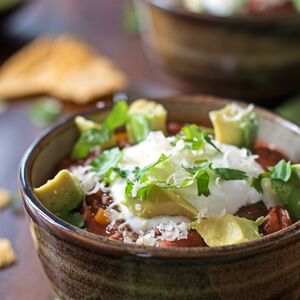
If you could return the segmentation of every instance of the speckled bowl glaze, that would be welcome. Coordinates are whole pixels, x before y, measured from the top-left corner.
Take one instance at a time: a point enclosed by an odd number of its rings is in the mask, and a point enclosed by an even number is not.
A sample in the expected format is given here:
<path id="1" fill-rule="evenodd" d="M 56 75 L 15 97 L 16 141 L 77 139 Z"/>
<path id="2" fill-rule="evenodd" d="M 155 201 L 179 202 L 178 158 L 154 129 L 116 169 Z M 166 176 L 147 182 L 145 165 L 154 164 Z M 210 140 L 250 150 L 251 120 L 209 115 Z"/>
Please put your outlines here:
<path id="1" fill-rule="evenodd" d="M 21 164 L 20 175 L 20 189 L 22 193 L 36 249 L 46 273 L 56 293 L 63 299 L 213 299 L 228 299 L 232 300 L 249 299 L 298 299 L 300 295 L 300 222 L 293 225 L 279 232 L 248 243 L 232 246 L 213 248 L 191 248 L 161 249 L 128 245 L 92 234 L 68 224 L 59 219 L 40 204 L 32 189 L 42 184 L 49 178 L 53 176 L 58 162 L 69 153 L 78 135 L 72 117 L 44 133 L 34 142 L 25 155 Z M 295 161 L 300 161 L 300 128 L 285 120 L 265 110 L 256 109 L 260 116 L 259 138 L 282 149 Z M 227 102 L 209 97 L 182 97 L 157 100 L 168 109 L 170 121 L 195 122 L 199 120 L 208 120 L 208 111 L 224 106 Z M 106 115 L 109 107 L 83 114 L 89 118 L 101 121 Z"/>
<path id="2" fill-rule="evenodd" d="M 230 97 L 265 103 L 278 98 L 283 99 L 293 93 L 299 91 L 300 77 L 300 15 L 295 14 L 289 15 L 263 16 L 258 17 L 244 16 L 218 17 L 206 14 L 193 13 L 173 5 L 175 0 L 135 0 L 139 10 L 142 27 L 141 35 L 145 43 L 146 52 L 174 75 L 186 82 L 193 91 L 224 97 Z"/>

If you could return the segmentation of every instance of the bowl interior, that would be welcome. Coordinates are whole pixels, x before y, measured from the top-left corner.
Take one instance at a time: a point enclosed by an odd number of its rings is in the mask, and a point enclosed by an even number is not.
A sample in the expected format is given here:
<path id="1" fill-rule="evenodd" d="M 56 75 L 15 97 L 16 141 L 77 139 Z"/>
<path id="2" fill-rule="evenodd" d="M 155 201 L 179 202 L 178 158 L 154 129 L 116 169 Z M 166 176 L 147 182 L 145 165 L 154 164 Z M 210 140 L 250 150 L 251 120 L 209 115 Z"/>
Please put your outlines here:
<path id="1" fill-rule="evenodd" d="M 21 168 L 21 181 L 22 187 L 30 204 L 37 201 L 33 195 L 32 188 L 40 186 L 55 175 L 56 167 L 60 160 L 68 156 L 78 136 L 78 132 L 74 124 L 73 117 L 49 130 L 36 140 L 30 148 L 24 158 Z M 262 109 L 256 108 L 260 116 L 259 139 L 272 144 L 282 150 L 289 156 L 291 160 L 296 162 L 300 161 L 300 129 L 295 125 L 273 114 Z M 195 123 L 200 120 L 209 120 L 208 115 L 209 111 L 223 107 L 228 102 L 209 97 L 203 97 L 178 97 L 156 100 L 164 105 L 168 112 L 169 120 L 187 123 Z M 109 110 L 109 107 L 100 110 L 96 110 L 84 113 L 82 114 L 87 118 L 98 121 L 104 120 Z M 51 213 L 44 209 L 43 214 L 51 217 Z M 92 236 L 94 235 L 80 230 L 86 236 Z M 261 239 L 262 240 L 270 239 L 270 235 Z M 243 246 L 228 246 L 234 248 L 243 247 Z M 254 241 L 249 243 L 263 243 Z M 288 231 L 289 228 L 282 231 Z M 204 252 L 209 250 L 200 250 Z"/>

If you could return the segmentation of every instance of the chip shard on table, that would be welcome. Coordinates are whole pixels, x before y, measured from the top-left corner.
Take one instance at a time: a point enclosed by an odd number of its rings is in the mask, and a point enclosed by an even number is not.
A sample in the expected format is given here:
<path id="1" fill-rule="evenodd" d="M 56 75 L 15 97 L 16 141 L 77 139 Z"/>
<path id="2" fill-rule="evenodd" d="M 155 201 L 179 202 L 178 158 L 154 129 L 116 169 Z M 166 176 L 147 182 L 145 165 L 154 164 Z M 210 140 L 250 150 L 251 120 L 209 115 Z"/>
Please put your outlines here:
<path id="1" fill-rule="evenodd" d="M 51 95 L 63 100 L 70 101 L 80 104 L 84 104 L 99 98 L 125 89 L 128 85 L 128 79 L 124 72 L 118 69 L 110 60 L 99 53 L 87 44 L 81 40 L 69 35 L 63 35 L 58 37 L 48 36 L 39 38 L 23 48 L 6 61 L 0 70 L 0 98 L 6 99 L 19 98 L 35 95 Z"/>
<path id="2" fill-rule="evenodd" d="M 6 189 L 0 188 L 0 211 L 7 207 L 11 202 L 11 193 Z"/>
<path id="3" fill-rule="evenodd" d="M 11 243 L 8 239 L 2 238 L 0 238 L 0 269 L 7 267 L 15 263 L 16 261 L 16 256 L 11 244 Z"/>

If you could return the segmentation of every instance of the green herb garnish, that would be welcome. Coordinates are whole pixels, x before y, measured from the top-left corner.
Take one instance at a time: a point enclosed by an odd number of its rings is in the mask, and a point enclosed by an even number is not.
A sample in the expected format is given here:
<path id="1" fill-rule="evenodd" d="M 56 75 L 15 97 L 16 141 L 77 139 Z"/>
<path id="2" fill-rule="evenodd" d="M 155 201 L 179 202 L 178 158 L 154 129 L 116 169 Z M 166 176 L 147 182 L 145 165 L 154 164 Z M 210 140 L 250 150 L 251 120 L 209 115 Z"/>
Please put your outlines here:
<path id="1" fill-rule="evenodd" d="M 82 132 L 78 140 L 73 148 L 71 156 L 72 159 L 83 159 L 87 157 L 91 149 L 97 146 L 104 145 L 102 144 L 108 143 L 112 136 L 112 134 L 108 128 L 106 127 L 101 127 L 100 129 L 94 128 L 92 128 Z"/>
<path id="2" fill-rule="evenodd" d="M 201 129 L 202 128 L 194 124 L 192 125 L 187 125 L 183 127 L 178 137 L 176 138 L 181 139 L 183 139 L 184 143 L 185 141 L 186 148 L 193 150 L 199 150 L 203 148 L 205 142 L 209 144 L 219 152 L 223 152 L 215 145 L 207 132 Z"/>
<path id="3" fill-rule="evenodd" d="M 270 182 L 273 183 L 276 181 L 288 182 L 291 177 L 292 171 L 291 163 L 284 160 L 279 161 L 275 166 L 269 167 L 268 172 L 262 173 L 257 177 L 252 178 L 252 185 L 259 193 L 263 193 L 263 188 L 262 190 L 261 182 L 263 178 L 268 178 L 272 181 Z"/>
<path id="4" fill-rule="evenodd" d="M 0 100 L 0 115 L 4 114 L 7 110 L 8 106 L 7 103 L 2 100 Z"/>
<path id="5" fill-rule="evenodd" d="M 127 102 L 123 101 L 117 101 L 114 105 L 111 112 L 110 113 L 107 118 L 102 125 L 102 126 L 107 128 L 111 131 L 113 131 L 122 126 L 127 122 L 128 118 L 128 106 Z"/>
<path id="6" fill-rule="evenodd" d="M 215 173 L 220 179 L 228 181 L 231 180 L 244 180 L 248 178 L 248 175 L 243 171 L 235 169 L 227 168 L 214 168 L 212 169 Z"/>
<path id="7" fill-rule="evenodd" d="M 91 161 L 90 165 L 92 166 L 94 172 L 101 176 L 101 177 L 105 175 L 108 170 L 116 166 L 121 157 L 121 155 L 122 151 L 118 148 L 111 148 L 113 149 L 103 151 L 99 157 Z"/>
<path id="8" fill-rule="evenodd" d="M 87 157 L 91 149 L 98 146 L 103 146 L 108 145 L 112 142 L 113 132 L 118 128 L 122 126 L 127 122 L 128 118 L 128 104 L 124 101 L 117 101 L 112 110 L 100 128 L 90 128 L 82 132 L 72 151 L 71 157 L 73 160 L 78 159 L 83 159 Z"/>
<path id="9" fill-rule="evenodd" d="M 29 115 L 30 119 L 35 125 L 39 127 L 43 127 L 47 126 L 58 119 L 62 112 L 62 106 L 59 101 L 52 98 L 45 97 L 31 104 L 29 108 Z"/>
<path id="10" fill-rule="evenodd" d="M 284 160 L 282 160 L 274 166 L 269 168 L 270 174 L 270 178 L 274 180 L 280 180 L 286 182 L 290 179 L 292 171 L 291 167 L 291 163 Z"/>
<path id="11" fill-rule="evenodd" d="M 131 137 L 134 143 L 137 143 L 142 141 L 146 139 L 149 134 L 150 130 L 149 124 L 145 116 L 141 115 L 132 115 L 129 120 L 128 123 L 128 125 L 130 129 L 130 133 L 132 137 Z"/>
<path id="12" fill-rule="evenodd" d="M 76 212 L 75 213 L 71 212 L 63 212 L 61 213 L 57 213 L 56 215 L 60 218 L 69 223 L 79 228 L 82 228 L 84 225 L 84 220 L 80 213 Z"/>

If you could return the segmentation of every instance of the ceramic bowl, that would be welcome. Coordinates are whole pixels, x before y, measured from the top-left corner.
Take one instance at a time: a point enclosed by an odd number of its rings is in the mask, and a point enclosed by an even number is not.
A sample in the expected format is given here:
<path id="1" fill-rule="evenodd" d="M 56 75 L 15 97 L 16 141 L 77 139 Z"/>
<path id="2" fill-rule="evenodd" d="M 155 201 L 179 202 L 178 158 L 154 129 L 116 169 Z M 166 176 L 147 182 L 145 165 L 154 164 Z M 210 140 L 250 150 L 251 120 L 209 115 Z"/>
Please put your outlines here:
<path id="1" fill-rule="evenodd" d="M 29 148 L 22 161 L 20 171 L 20 188 L 28 216 L 35 247 L 45 271 L 57 295 L 63 299 L 200 299 L 228 299 L 232 300 L 253 299 L 265 300 L 270 299 L 297 299 L 300 295 L 300 222 L 294 224 L 288 228 L 255 241 L 232 246 L 213 248 L 188 248 L 166 249 L 128 245 L 101 237 L 72 226 L 57 218 L 40 203 L 33 192 L 33 188 L 39 186 L 54 175 L 55 167 L 60 160 L 69 154 L 78 134 L 72 117 L 42 134 Z M 265 110 L 257 109 L 260 119 L 259 138 L 284 150 L 293 161 L 300 161 L 300 128 L 285 120 Z M 156 100 L 165 106 L 169 113 L 169 120 L 185 122 L 197 122 L 197 120 L 208 120 L 208 111 L 223 107 L 228 102 L 209 97 L 182 97 Z M 87 117 L 99 121 L 103 120 L 110 108 L 105 108 L 83 114 Z"/>
<path id="2" fill-rule="evenodd" d="M 1 2 L 3 2 L 4 3 L 0 3 L 0 26 L 14 13 L 22 7 L 23 7 L 28 0 L 6 0 Z"/>
<path id="3" fill-rule="evenodd" d="M 141 35 L 145 43 L 146 52 L 157 62 L 190 86 L 189 90 L 224 97 L 249 100 L 259 103 L 267 104 L 272 100 L 282 99 L 298 91 L 300 82 L 300 15 L 295 14 L 291 15 L 244 17 L 240 16 L 226 17 L 218 17 L 210 15 L 190 12 L 170 4 L 176 1 L 164 0 L 136 0 L 139 13 L 142 31 Z"/>

